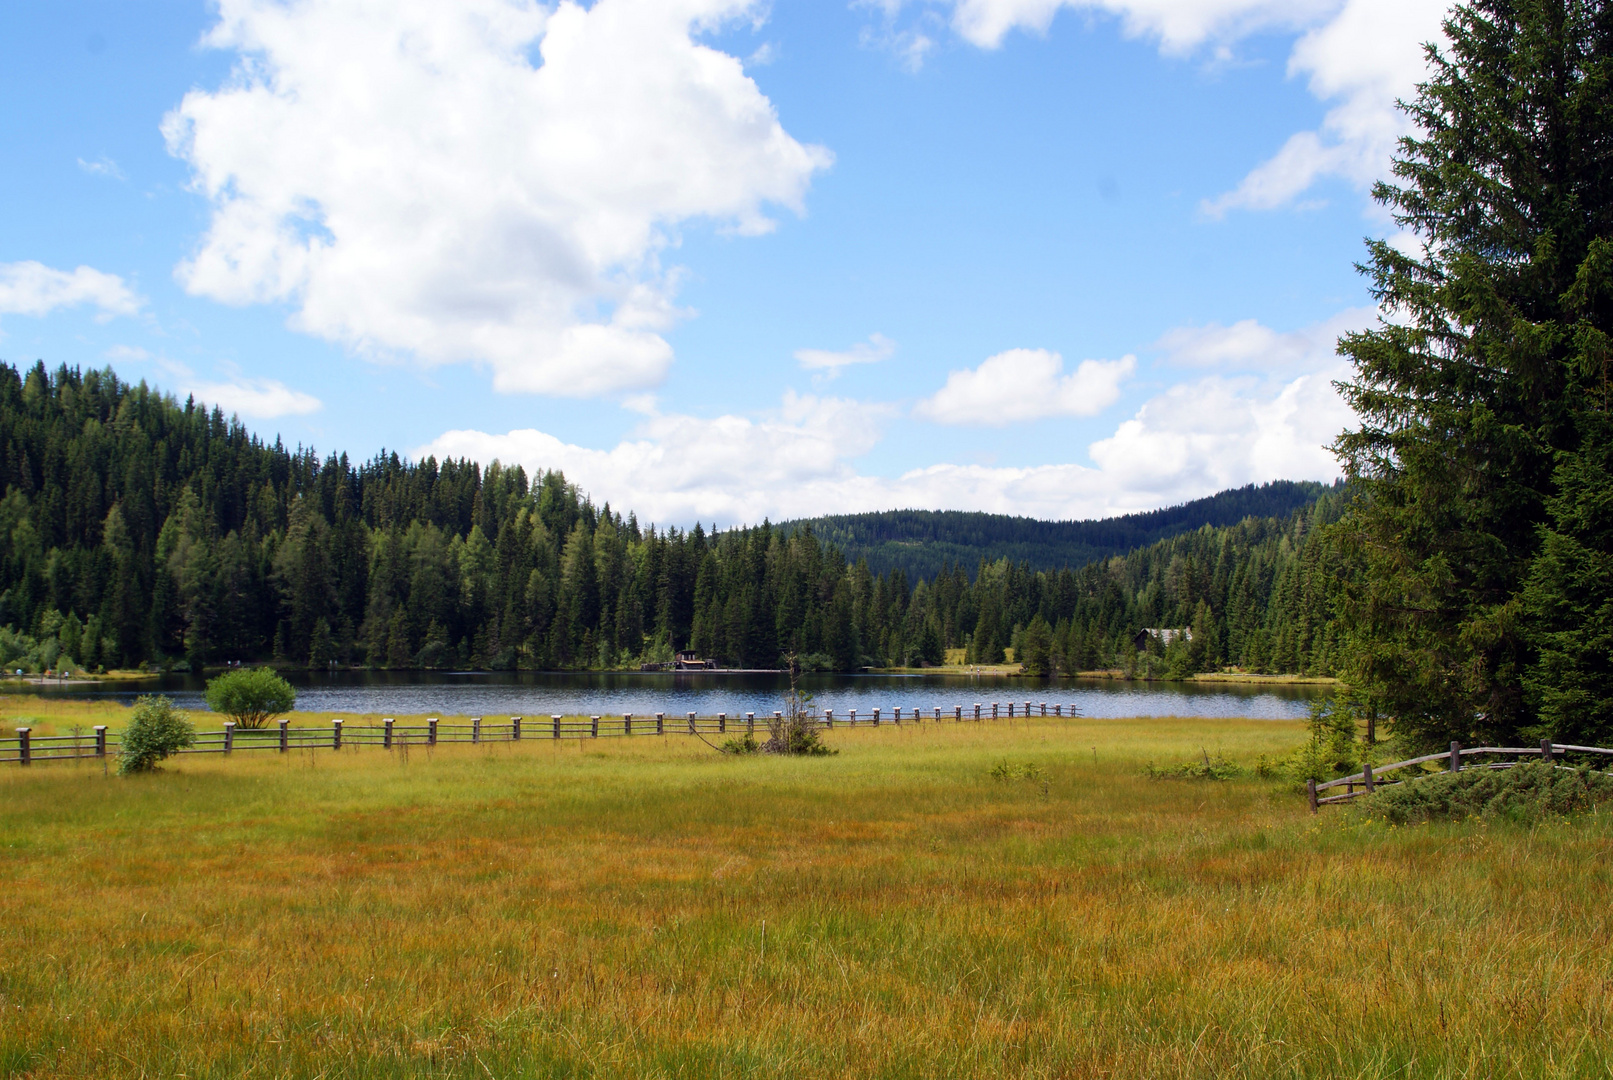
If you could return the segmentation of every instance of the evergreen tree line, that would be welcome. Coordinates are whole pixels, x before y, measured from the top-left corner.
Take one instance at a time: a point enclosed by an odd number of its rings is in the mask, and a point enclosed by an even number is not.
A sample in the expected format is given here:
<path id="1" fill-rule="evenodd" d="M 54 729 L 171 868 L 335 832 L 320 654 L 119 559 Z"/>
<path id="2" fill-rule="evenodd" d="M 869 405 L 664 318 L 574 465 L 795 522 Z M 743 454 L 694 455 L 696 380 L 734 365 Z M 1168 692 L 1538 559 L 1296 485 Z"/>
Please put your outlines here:
<path id="1" fill-rule="evenodd" d="M 911 582 L 900 568 L 878 575 L 805 529 L 657 530 L 592 502 L 555 471 L 530 480 L 521 469 L 450 460 L 409 463 L 386 453 L 364 463 L 259 441 L 238 422 L 99 371 L 38 366 L 25 372 L 0 364 L 0 664 L 101 668 L 266 659 L 316 666 L 600 669 L 667 660 L 684 647 L 733 667 L 777 667 L 786 654 L 818 669 L 940 664 L 949 649 L 963 649 L 970 663 L 1000 663 L 1010 649 L 1034 674 L 1137 665 L 1180 674 L 1230 663 L 1273 672 L 1329 672 L 1337 660 L 1326 608 L 1336 577 L 1332 547 L 1310 540 L 1340 513 L 1345 495 L 1334 491 L 1284 518 L 1255 518 L 1187 534 L 1079 569 L 1039 570 L 1006 559 L 944 566 L 932 579 Z M 1165 651 L 1147 638 L 1140 658 L 1133 638 L 1146 627 L 1192 628 Z"/>

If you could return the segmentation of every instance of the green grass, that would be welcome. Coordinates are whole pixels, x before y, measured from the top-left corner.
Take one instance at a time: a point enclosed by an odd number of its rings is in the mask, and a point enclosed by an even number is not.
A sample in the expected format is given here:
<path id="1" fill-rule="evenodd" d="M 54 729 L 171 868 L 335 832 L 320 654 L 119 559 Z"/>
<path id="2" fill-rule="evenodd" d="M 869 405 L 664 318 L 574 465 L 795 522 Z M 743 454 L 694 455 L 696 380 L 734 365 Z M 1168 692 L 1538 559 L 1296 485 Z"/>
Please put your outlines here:
<path id="1" fill-rule="evenodd" d="M 1530 828 L 1493 820 L 1394 828 L 1342 814 L 1309 815 L 1303 798 L 1275 781 L 1149 780 L 1143 767 L 1208 753 L 1247 763 L 1298 744 L 1299 724 L 1251 721 L 1042 720 L 830 732 L 835 758 L 722 758 L 688 737 L 375 750 L 182 759 L 157 775 L 120 779 L 87 764 L 0 772 L 0 1074 L 33 1076 L 566 1077 L 1607 1076 L 1613 1003 L 1613 827 L 1598 813 Z"/>

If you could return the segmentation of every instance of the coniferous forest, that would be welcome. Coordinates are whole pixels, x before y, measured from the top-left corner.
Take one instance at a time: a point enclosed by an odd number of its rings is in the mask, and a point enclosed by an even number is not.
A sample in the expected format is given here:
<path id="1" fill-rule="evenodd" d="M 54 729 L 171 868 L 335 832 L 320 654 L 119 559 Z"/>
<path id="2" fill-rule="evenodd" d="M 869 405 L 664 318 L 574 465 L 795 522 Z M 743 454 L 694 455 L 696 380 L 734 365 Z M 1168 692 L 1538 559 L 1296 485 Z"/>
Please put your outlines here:
<path id="1" fill-rule="evenodd" d="M 817 670 L 940 664 L 947 649 L 963 648 L 970 663 L 999 663 L 1009 648 L 1033 675 L 1117 667 L 1180 675 L 1233 663 L 1259 671 L 1327 674 L 1337 662 L 1327 608 L 1337 580 L 1331 545 L 1310 538 L 1342 512 L 1345 493 L 1331 489 L 1287 515 L 1199 529 L 1100 562 L 1040 571 L 1007 559 L 945 565 L 925 580 L 910 580 L 900 567 L 879 575 L 802 528 L 656 529 L 591 500 L 560 475 L 448 460 L 412 463 L 387 453 L 363 463 L 262 442 L 236 421 L 102 372 L 37 366 L 27 371 L 0 364 L 0 662 L 7 666 L 105 668 L 273 659 L 297 665 L 353 664 L 387 668 L 606 669 L 666 660 L 685 647 L 732 667 L 778 667 L 786 654 Z M 1193 628 L 1163 651 L 1146 639 L 1141 659 L 1133 638 L 1149 627 Z"/>

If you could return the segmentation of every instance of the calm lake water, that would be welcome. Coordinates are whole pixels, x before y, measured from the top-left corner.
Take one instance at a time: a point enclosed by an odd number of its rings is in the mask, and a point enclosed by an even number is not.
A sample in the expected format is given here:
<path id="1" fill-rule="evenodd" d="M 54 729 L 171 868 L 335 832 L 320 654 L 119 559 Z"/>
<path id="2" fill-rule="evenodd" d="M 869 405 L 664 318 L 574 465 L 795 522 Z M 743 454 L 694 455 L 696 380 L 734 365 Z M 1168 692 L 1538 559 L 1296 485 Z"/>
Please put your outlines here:
<path id="1" fill-rule="evenodd" d="M 298 690 L 298 712 L 343 713 L 546 716 L 554 713 L 651 716 L 657 712 L 742 715 L 749 710 L 764 715 L 778 709 L 789 682 L 786 676 L 761 674 L 731 675 L 694 673 L 615 673 L 293 672 L 286 675 Z M 1284 719 L 1305 717 L 1310 701 L 1327 691 L 1317 686 L 1115 682 L 1095 680 L 1038 680 L 925 674 L 921 675 L 814 675 L 800 677 L 800 687 L 814 695 L 814 707 L 846 716 L 852 708 L 865 717 L 877 706 L 888 717 L 892 708 L 952 711 L 959 704 L 971 713 L 974 702 L 1076 704 L 1083 715 L 1095 717 L 1197 716 Z M 41 694 L 79 699 L 107 697 L 128 703 L 142 693 L 165 693 L 186 709 L 205 710 L 201 677 L 170 676 L 154 680 L 35 690 Z"/>

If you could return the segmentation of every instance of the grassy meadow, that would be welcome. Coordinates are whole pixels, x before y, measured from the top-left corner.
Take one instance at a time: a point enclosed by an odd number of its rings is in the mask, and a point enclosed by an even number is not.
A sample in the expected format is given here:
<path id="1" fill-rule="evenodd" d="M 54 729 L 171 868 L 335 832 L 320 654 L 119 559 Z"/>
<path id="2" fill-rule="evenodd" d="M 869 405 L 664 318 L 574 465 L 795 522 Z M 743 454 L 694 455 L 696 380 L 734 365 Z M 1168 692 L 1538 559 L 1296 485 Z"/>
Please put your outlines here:
<path id="1" fill-rule="evenodd" d="M 1613 823 L 1599 814 L 1534 828 L 1483 821 L 1394 829 L 1336 811 L 1312 818 L 1302 797 L 1275 780 L 1152 780 L 1144 766 L 1215 753 L 1248 763 L 1299 744 L 1301 725 L 1265 720 L 1040 720 L 832 731 L 830 759 L 723 758 L 688 736 L 183 759 L 155 775 L 121 779 L 90 763 L 0 771 L 0 1075 L 38 1077 L 568 1077 L 1607 1076 L 1613 1063 Z"/>

